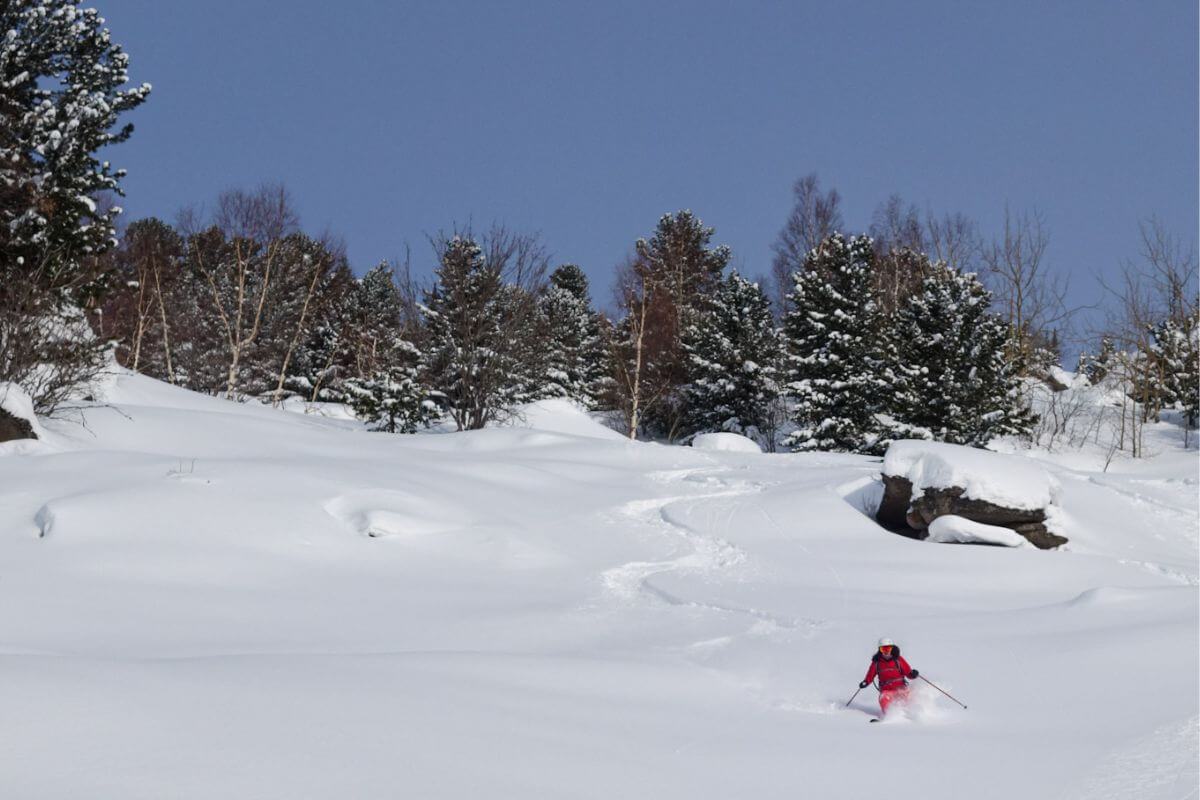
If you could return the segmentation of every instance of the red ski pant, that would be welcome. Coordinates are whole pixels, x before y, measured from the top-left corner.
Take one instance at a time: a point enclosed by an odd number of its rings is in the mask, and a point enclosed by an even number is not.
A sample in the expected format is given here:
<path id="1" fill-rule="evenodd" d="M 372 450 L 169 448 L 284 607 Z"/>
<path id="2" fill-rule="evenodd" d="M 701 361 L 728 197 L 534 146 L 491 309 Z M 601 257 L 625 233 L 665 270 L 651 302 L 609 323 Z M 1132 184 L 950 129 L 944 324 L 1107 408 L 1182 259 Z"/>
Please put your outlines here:
<path id="1" fill-rule="evenodd" d="M 905 704 L 909 698 L 909 687 L 906 685 L 899 685 L 891 688 L 881 689 L 879 697 L 879 702 L 882 713 L 886 714 L 891 703 Z"/>

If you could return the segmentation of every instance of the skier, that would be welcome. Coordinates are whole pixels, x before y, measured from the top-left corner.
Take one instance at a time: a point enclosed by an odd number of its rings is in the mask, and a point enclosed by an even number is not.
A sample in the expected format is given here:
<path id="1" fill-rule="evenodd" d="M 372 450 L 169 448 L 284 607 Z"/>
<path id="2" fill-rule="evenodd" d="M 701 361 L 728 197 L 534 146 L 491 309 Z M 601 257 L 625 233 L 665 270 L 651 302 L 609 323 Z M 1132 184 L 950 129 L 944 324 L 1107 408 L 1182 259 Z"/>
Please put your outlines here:
<path id="1" fill-rule="evenodd" d="M 894 702 L 905 703 L 908 698 L 908 679 L 916 679 L 919 675 L 918 670 L 912 668 L 901 655 L 899 647 L 888 637 L 879 638 L 877 652 L 872 656 L 871 663 L 864 679 L 859 685 L 860 690 L 866 687 L 878 677 L 879 701 L 882 714 L 886 714 L 890 704 Z"/>

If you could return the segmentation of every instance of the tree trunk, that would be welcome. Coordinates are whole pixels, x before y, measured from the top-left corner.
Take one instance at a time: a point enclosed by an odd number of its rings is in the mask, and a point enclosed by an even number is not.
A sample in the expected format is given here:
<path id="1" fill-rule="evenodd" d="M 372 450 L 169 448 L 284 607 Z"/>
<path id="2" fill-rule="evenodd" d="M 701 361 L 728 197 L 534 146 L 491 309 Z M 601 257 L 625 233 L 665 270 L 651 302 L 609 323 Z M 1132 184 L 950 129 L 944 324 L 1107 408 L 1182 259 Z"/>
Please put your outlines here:
<path id="1" fill-rule="evenodd" d="M 286 351 L 281 367 L 273 399 L 272 406 L 277 408 L 281 400 L 281 396 L 288 366 L 294 350 L 303 331 L 308 309 L 313 296 L 319 278 L 323 271 L 324 263 L 318 259 L 314 269 L 313 276 L 308 288 L 300 317 L 297 323 L 295 332 Z"/>

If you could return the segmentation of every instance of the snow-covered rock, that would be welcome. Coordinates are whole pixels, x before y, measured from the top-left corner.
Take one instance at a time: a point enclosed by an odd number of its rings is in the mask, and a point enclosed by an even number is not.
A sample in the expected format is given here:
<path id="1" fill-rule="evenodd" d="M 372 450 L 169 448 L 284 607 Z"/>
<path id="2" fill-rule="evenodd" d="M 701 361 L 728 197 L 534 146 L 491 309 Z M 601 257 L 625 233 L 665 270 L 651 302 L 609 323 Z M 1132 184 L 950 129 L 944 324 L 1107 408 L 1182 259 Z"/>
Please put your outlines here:
<path id="1" fill-rule="evenodd" d="M 883 474 L 908 477 L 915 491 L 931 488 L 963 487 L 964 497 L 1019 509 L 1040 509 L 1058 501 L 1062 488 L 1044 467 L 1031 459 L 1019 456 L 998 454 L 987 450 L 959 445 L 915 440 L 902 440 L 893 443 L 885 454 Z"/>
<path id="2" fill-rule="evenodd" d="M 43 434 L 35 414 L 32 399 L 21 387 L 14 383 L 0 382 L 0 442 L 22 439 L 41 439 Z"/>
<path id="3" fill-rule="evenodd" d="M 1050 509 L 1060 503 L 1061 485 L 1045 468 L 1031 459 L 952 444 L 905 440 L 893 443 L 884 458 L 883 481 L 886 489 L 876 517 L 882 524 L 917 538 L 939 517 L 953 515 L 986 525 L 1012 529 L 1040 548 L 1052 548 L 1068 541 L 1047 528 L 1046 523 Z"/>
<path id="4" fill-rule="evenodd" d="M 709 433 L 699 434 L 692 439 L 692 447 L 700 450 L 753 453 L 762 453 L 762 449 L 759 444 L 747 437 L 739 434 L 728 432 Z"/>

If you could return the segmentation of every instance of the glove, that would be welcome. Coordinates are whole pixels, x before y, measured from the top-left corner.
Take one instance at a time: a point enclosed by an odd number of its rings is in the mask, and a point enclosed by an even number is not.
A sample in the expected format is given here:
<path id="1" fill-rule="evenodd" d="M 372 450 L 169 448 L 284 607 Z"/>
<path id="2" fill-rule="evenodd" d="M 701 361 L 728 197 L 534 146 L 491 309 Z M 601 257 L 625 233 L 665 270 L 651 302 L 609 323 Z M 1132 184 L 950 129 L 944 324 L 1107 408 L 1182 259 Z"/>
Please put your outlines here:
<path id="1" fill-rule="evenodd" d="M 919 671 L 916 669 L 912 669 L 910 675 L 911 679 L 915 679 L 919 677 Z"/>
<path id="2" fill-rule="evenodd" d="M 862 689 L 866 688 L 869 685 L 867 681 L 863 681 L 859 683 L 859 688 Z"/>

